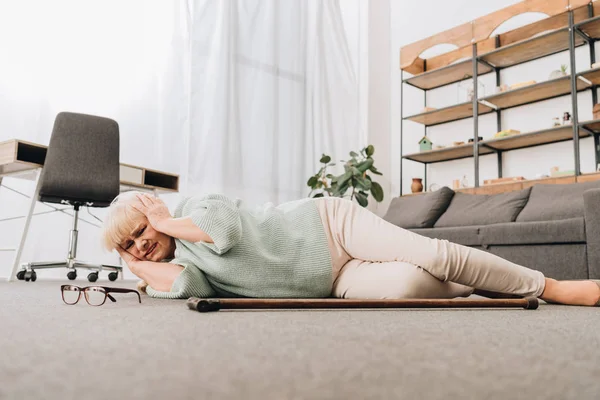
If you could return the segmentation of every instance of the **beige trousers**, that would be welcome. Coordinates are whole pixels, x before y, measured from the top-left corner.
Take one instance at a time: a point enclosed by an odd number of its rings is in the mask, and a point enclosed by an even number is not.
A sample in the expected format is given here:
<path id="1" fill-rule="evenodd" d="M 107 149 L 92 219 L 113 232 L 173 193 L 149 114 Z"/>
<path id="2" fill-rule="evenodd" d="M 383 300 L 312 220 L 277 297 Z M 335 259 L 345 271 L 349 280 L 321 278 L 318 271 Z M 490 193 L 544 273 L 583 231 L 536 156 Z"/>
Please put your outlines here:
<path id="1" fill-rule="evenodd" d="M 521 266 L 484 251 L 438 239 L 427 238 L 389 223 L 368 210 L 349 200 L 333 197 L 315 199 L 327 237 L 332 260 L 334 280 L 332 295 L 340 298 L 375 299 L 398 298 L 449 298 L 470 296 L 475 288 L 496 292 L 539 297 L 545 288 L 545 277 L 541 272 Z"/>

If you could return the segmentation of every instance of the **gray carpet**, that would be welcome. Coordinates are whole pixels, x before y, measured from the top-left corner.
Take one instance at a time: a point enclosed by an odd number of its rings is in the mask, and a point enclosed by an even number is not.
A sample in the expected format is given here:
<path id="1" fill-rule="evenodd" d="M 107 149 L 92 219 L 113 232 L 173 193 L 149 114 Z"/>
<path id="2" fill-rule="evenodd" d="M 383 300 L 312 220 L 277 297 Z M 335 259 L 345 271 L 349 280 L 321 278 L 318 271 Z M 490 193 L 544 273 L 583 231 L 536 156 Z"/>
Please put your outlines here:
<path id="1" fill-rule="evenodd" d="M 183 301 L 151 299 L 143 295 L 141 304 L 131 295 L 116 294 L 117 302 L 94 308 L 83 303 L 71 307 L 62 303 L 59 287 L 62 282 L 39 281 L 34 283 L 20 282 L 0 284 L 0 399 L 285 399 L 598 399 L 600 395 L 600 308 L 545 305 L 534 311 L 519 310 L 285 311 L 225 311 L 209 314 L 202 314 L 188 310 Z M 134 282 L 117 282 L 117 286 L 134 287 Z M 81 287 L 89 283 L 76 281 Z"/>

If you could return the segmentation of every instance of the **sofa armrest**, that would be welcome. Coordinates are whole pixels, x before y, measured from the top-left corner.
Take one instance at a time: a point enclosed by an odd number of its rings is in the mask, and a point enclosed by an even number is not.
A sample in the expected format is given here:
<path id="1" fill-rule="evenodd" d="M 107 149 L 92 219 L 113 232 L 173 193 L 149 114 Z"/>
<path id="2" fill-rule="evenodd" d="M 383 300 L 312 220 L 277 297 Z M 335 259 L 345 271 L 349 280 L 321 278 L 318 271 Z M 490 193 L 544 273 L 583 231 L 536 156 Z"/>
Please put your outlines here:
<path id="1" fill-rule="evenodd" d="M 593 279 L 597 279 L 600 278 L 600 189 L 590 189 L 583 192 L 585 225 L 587 248 L 587 258 L 589 277 Z"/>

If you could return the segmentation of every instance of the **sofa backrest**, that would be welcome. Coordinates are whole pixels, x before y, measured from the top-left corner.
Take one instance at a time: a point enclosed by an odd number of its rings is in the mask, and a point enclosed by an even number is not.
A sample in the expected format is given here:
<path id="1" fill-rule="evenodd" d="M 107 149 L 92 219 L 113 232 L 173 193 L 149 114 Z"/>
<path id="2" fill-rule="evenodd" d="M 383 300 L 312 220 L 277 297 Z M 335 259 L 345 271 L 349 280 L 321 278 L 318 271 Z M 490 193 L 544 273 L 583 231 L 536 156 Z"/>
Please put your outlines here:
<path id="1" fill-rule="evenodd" d="M 531 188 L 527 188 L 522 190 L 492 195 L 482 195 L 461 193 L 459 192 L 454 195 L 450 204 L 447 209 L 436 222 L 434 228 L 443 227 L 472 226 L 509 222 L 513 222 L 526 204 L 530 193 Z"/>
<path id="2" fill-rule="evenodd" d="M 527 203 L 516 219 L 517 222 L 537 221 L 560 220 L 584 216 L 584 207 L 583 192 L 589 189 L 596 188 L 600 188 L 600 181 L 591 181 L 591 182 L 564 184 L 537 184 L 533 186 Z"/>
<path id="3" fill-rule="evenodd" d="M 406 229 L 423 228 L 431 228 L 437 220 L 445 211 L 455 193 L 454 191 L 447 187 L 444 187 L 434 192 L 411 196 L 403 196 L 394 198 L 391 203 L 383 219 L 393 224 Z"/>

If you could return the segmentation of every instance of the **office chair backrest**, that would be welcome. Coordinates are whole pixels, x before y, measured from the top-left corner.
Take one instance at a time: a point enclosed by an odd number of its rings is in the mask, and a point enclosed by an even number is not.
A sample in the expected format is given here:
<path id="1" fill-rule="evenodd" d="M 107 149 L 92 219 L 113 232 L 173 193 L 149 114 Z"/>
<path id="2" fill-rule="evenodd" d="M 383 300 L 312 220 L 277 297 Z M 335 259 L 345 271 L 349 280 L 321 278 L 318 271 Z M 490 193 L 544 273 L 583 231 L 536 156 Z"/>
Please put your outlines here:
<path id="1" fill-rule="evenodd" d="M 56 117 L 41 177 L 39 199 L 44 202 L 59 203 L 67 199 L 71 204 L 79 203 L 96 207 L 107 207 L 119 193 L 119 128 L 116 121 L 106 118 L 89 115 L 66 112 L 61 112 Z"/>

